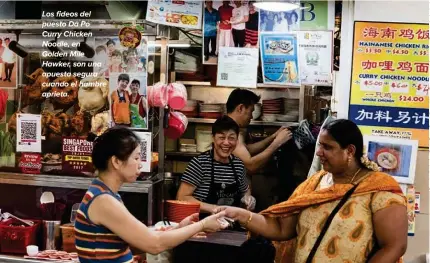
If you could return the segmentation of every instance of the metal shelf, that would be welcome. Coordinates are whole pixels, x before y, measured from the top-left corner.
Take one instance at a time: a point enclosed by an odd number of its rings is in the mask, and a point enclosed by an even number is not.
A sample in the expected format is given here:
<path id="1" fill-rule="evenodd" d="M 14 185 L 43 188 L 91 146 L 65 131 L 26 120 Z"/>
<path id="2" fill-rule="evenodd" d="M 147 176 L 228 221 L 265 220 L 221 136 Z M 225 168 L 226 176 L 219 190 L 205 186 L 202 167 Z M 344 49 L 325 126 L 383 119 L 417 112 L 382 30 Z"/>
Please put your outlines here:
<path id="1" fill-rule="evenodd" d="M 250 125 L 270 126 L 297 126 L 300 124 L 297 122 L 276 122 L 256 121 L 251 121 Z M 213 124 L 216 120 L 215 119 L 197 118 L 188 118 L 188 122 L 191 123 Z"/>
<path id="2" fill-rule="evenodd" d="M 0 172 L 0 184 L 26 185 L 30 186 L 53 187 L 64 188 L 81 189 L 86 190 L 94 178 L 75 177 L 67 176 L 46 175 L 38 174 L 28 174 L 12 173 Z M 131 183 L 124 184 L 120 191 L 124 192 L 145 193 L 149 193 L 154 185 L 160 181 L 162 181 L 155 177 L 154 181 L 138 181 Z"/>
<path id="3" fill-rule="evenodd" d="M 202 153 L 199 152 L 166 152 L 164 153 L 168 156 L 175 157 L 190 157 L 190 158 L 198 156 Z"/>
<path id="4" fill-rule="evenodd" d="M 0 262 L 5 263 L 43 263 L 50 262 L 45 260 L 28 259 L 24 259 L 23 257 L 8 255 L 0 255 Z"/>

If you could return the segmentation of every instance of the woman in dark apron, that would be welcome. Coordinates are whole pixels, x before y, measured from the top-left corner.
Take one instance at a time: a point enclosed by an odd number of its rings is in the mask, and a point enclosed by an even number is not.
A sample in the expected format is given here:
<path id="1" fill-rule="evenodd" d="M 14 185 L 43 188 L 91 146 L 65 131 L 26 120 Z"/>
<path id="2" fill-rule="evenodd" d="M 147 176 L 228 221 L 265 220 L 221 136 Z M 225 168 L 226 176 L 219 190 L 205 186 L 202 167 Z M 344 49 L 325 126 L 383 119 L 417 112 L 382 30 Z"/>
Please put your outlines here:
<path id="1" fill-rule="evenodd" d="M 201 205 L 200 209 L 202 218 L 208 216 L 218 206 L 233 206 L 253 209 L 255 205 L 255 200 L 250 194 L 250 190 L 246 178 L 246 171 L 243 162 L 232 154 L 237 145 L 239 130 L 237 123 L 229 117 L 225 116 L 217 120 L 212 127 L 212 132 L 214 140 L 211 150 L 204 153 L 190 161 L 184 174 L 181 179 L 181 183 L 177 196 L 179 200 L 194 202 L 199 202 Z"/>

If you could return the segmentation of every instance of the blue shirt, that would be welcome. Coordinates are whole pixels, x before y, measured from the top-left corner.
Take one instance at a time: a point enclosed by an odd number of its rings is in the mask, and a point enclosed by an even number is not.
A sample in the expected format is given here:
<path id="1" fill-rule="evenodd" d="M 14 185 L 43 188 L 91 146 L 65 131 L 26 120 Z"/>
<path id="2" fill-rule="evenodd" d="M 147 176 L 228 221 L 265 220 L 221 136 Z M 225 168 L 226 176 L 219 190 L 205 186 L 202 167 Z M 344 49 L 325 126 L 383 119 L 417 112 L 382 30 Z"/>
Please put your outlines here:
<path id="1" fill-rule="evenodd" d="M 220 16 L 218 11 L 216 9 L 212 9 L 212 12 L 209 12 L 207 8 L 205 8 L 204 25 L 204 37 L 215 37 L 217 34 L 217 24 L 220 20 Z"/>

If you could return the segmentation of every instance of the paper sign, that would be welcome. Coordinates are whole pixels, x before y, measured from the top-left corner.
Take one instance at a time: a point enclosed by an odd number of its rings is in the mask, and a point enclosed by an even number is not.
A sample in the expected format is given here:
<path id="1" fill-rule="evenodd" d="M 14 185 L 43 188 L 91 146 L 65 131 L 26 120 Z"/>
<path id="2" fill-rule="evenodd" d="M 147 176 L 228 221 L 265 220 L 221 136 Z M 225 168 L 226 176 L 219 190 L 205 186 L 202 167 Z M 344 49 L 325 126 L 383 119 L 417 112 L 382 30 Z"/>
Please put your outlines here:
<path id="1" fill-rule="evenodd" d="M 219 51 L 218 62 L 217 85 L 220 86 L 239 87 L 248 88 L 256 88 L 257 80 L 258 56 L 258 49 L 252 48 L 244 48 L 224 47 L 220 47 Z"/>
<path id="2" fill-rule="evenodd" d="M 415 189 L 413 185 L 408 185 L 407 193 L 406 197 L 407 201 L 407 208 L 408 226 L 408 236 L 414 236 L 415 232 Z"/>
<path id="3" fill-rule="evenodd" d="M 166 25 L 191 29 L 201 29 L 202 21 L 203 1 L 191 1 L 187 0 L 183 1 L 168 1 L 150 0 L 148 4 L 146 16 L 146 20 L 154 23 Z"/>
<path id="4" fill-rule="evenodd" d="M 41 154 L 35 153 L 22 153 L 19 163 L 19 167 L 21 168 L 22 173 L 31 174 L 40 174 L 41 168 L 42 168 L 41 159 Z"/>
<path id="5" fill-rule="evenodd" d="M 91 156 L 93 148 L 93 143 L 86 140 L 73 137 L 63 137 L 62 156 L 62 166 L 64 171 L 83 173 L 82 172 L 92 173 L 94 170 Z"/>
<path id="6" fill-rule="evenodd" d="M 34 152 L 41 153 L 41 115 L 27 114 L 17 114 L 17 152 Z"/>
<path id="7" fill-rule="evenodd" d="M 140 171 L 143 172 L 150 172 L 151 170 L 151 160 L 152 156 L 151 152 L 152 146 L 151 148 L 152 140 L 152 134 L 149 132 L 136 132 L 137 135 L 141 140 L 140 144 L 141 148 L 141 161 L 142 167 Z"/>

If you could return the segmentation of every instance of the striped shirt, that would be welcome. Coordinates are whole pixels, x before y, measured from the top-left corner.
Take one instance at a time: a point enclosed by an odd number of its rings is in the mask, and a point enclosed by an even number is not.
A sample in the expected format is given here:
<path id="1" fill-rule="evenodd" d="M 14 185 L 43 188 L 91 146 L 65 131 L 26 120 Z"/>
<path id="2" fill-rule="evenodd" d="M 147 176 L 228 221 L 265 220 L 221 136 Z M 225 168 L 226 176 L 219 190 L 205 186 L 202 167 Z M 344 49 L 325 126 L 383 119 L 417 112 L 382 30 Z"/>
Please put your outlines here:
<path id="1" fill-rule="evenodd" d="M 194 158 L 193 158 L 188 165 L 181 179 L 181 181 L 192 185 L 196 187 L 193 197 L 200 201 L 204 201 L 208 197 L 211 180 L 212 163 L 212 159 L 208 151 Z M 235 178 L 231 163 L 224 164 L 215 160 L 213 161 L 214 169 L 214 183 L 223 183 L 230 184 L 235 183 Z M 244 194 L 249 188 L 246 176 L 246 170 L 242 161 L 233 155 L 233 164 L 238 177 L 239 187 L 240 192 Z"/>
<path id="2" fill-rule="evenodd" d="M 133 262 L 133 255 L 129 248 L 128 244 L 119 237 L 104 226 L 95 224 L 89 219 L 88 210 L 93 200 L 100 195 L 107 194 L 113 196 L 122 203 L 121 197 L 117 194 L 113 193 L 102 181 L 95 179 L 90 186 L 83 199 L 78 210 L 75 225 L 75 243 L 79 258 L 80 263 L 124 263 Z"/>

